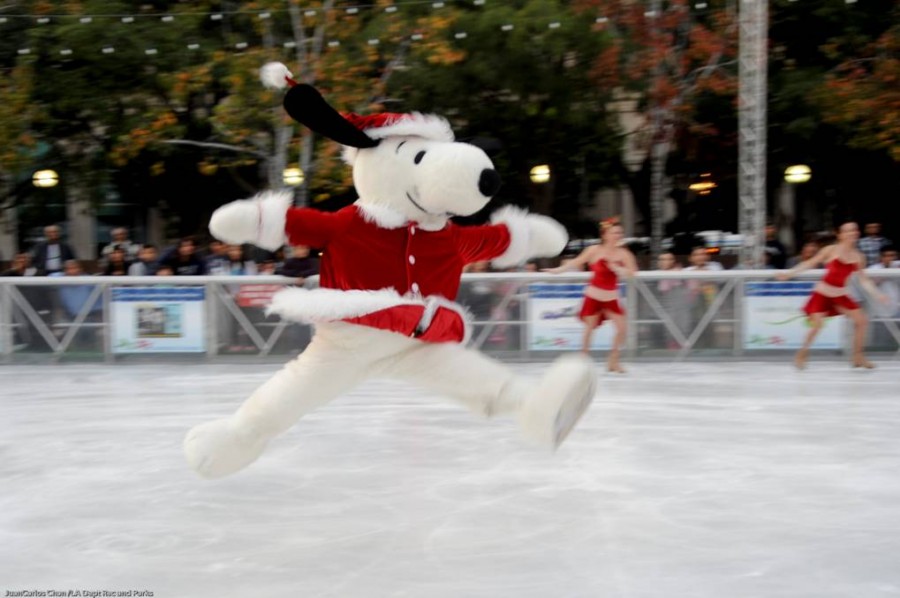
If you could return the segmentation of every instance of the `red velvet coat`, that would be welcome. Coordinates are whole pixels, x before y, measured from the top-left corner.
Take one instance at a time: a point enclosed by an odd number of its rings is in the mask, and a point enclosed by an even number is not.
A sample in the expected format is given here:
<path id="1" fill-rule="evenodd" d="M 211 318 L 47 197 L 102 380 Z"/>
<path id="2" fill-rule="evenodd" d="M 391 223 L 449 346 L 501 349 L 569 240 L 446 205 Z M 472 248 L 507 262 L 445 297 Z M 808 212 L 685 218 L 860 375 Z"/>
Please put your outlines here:
<path id="1" fill-rule="evenodd" d="M 473 262 L 493 259 L 503 254 L 510 246 L 510 232 L 505 224 L 463 227 L 449 223 L 438 231 L 423 230 L 413 221 L 397 228 L 384 228 L 365 218 L 358 206 L 351 205 L 333 214 L 306 208 L 293 208 L 288 211 L 285 230 L 291 244 L 312 246 L 323 250 L 320 272 L 320 287 L 343 290 L 380 290 L 391 287 L 401 295 L 410 294 L 425 297 L 436 295 L 453 301 L 457 295 L 463 266 Z M 424 306 L 402 305 L 344 320 L 437 342 L 462 340 L 464 326 L 458 313 L 444 307 L 439 308 L 434 318 L 424 330 L 420 327 Z"/>

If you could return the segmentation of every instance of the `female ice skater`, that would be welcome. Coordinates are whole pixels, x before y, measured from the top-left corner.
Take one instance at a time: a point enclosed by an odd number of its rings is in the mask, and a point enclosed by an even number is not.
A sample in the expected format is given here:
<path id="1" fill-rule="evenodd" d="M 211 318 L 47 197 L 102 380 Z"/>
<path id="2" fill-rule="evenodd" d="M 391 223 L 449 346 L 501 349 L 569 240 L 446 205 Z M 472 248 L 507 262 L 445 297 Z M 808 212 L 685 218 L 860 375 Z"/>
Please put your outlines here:
<path id="1" fill-rule="evenodd" d="M 865 358 L 863 348 L 867 319 L 860 306 L 850 297 L 847 282 L 851 275 L 856 272 L 860 282 L 868 293 L 882 302 L 888 301 L 864 272 L 865 258 L 857 248 L 859 229 L 855 222 L 846 222 L 839 227 L 836 244 L 824 247 L 815 256 L 800 263 L 790 270 L 775 275 L 778 280 L 787 280 L 801 272 L 825 263 L 826 272 L 823 278 L 816 283 L 811 296 L 803 309 L 809 318 L 810 328 L 803 345 L 797 353 L 795 359 L 796 368 L 805 369 L 809 349 L 822 328 L 826 317 L 845 315 L 854 323 L 852 366 L 871 369 L 875 366 Z"/>
<path id="2" fill-rule="evenodd" d="M 630 278 L 639 270 L 634 256 L 627 248 L 620 246 L 625 232 L 616 219 L 611 218 L 600 222 L 601 243 L 587 247 L 574 259 L 558 267 L 545 270 L 554 274 L 572 270 L 581 270 L 587 264 L 594 276 L 585 290 L 584 302 L 579 317 L 585 325 L 582 343 L 582 352 L 588 354 L 592 336 L 595 329 L 608 319 L 612 322 L 616 330 L 612 348 L 608 356 L 607 367 L 610 372 L 625 373 L 620 363 L 620 350 L 626 339 L 627 321 L 624 309 L 619 301 L 618 292 L 619 278 Z"/>

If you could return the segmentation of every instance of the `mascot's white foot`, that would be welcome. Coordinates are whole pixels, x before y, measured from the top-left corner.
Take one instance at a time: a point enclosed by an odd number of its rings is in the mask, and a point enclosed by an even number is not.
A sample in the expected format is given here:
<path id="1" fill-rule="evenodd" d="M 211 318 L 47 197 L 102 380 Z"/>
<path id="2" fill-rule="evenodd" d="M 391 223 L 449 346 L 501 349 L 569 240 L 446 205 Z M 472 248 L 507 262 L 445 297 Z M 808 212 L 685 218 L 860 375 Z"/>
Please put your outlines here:
<path id="1" fill-rule="evenodd" d="M 526 436 L 537 443 L 555 448 L 560 446 L 586 411 L 594 397 L 596 378 L 592 361 L 586 356 L 580 354 L 564 356 L 556 360 L 544 376 L 539 385 L 522 406 L 519 415 L 519 422 Z"/>
<path id="2" fill-rule="evenodd" d="M 239 471 L 257 459 L 263 452 L 267 444 L 267 439 L 243 432 L 236 426 L 233 417 L 213 421 L 196 426 L 189 431 L 184 442 L 185 455 L 190 466 L 203 478 L 219 478 Z"/>

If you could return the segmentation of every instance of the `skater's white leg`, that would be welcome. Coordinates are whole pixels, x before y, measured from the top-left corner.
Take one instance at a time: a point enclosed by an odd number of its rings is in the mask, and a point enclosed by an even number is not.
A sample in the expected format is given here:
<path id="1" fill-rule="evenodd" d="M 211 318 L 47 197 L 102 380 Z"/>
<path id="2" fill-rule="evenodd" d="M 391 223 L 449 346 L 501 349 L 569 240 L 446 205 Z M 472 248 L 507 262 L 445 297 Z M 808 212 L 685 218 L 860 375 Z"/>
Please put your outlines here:
<path id="1" fill-rule="evenodd" d="M 474 350 L 453 343 L 425 343 L 419 342 L 416 346 L 377 365 L 377 370 L 374 375 L 382 375 L 418 384 L 430 390 L 459 401 L 475 413 L 486 416 L 516 413 L 528 393 L 529 386 L 507 366 Z"/>
<path id="2" fill-rule="evenodd" d="M 331 326 L 319 331 L 305 351 L 256 390 L 233 416 L 198 425 L 188 433 L 184 443 L 185 453 L 190 466 L 203 477 L 217 478 L 239 471 L 257 459 L 271 439 L 289 429 L 299 418 L 347 391 L 368 376 L 370 363 L 383 357 L 392 348 L 382 343 L 378 349 L 362 349 L 367 330 L 357 326 L 351 327 L 358 330 L 345 330 L 349 325 Z"/>
<path id="3" fill-rule="evenodd" d="M 378 373 L 413 382 L 458 400 L 477 413 L 485 415 L 511 414 L 516 415 L 524 434 L 530 439 L 546 446 L 558 447 L 572 430 L 593 399 L 596 378 L 592 361 L 584 355 L 571 355 L 563 357 L 553 364 L 540 382 L 535 384 L 518 376 L 508 367 L 474 350 L 451 344 L 424 344 L 391 358 L 387 363 L 378 364 Z"/>

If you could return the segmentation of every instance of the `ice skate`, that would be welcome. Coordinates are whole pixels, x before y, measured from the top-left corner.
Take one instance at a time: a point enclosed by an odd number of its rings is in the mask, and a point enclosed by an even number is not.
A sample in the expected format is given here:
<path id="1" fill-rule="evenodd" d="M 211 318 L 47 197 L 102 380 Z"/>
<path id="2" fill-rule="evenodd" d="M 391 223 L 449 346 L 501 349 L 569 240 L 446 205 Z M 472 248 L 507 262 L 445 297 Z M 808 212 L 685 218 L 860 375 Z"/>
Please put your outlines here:
<path id="1" fill-rule="evenodd" d="M 794 364 L 797 370 L 802 370 L 806 369 L 808 355 L 808 349 L 802 348 L 796 353 L 794 360 Z"/>
<path id="2" fill-rule="evenodd" d="M 610 354 L 607 364 L 607 368 L 608 372 L 613 373 L 619 373 L 623 374 L 627 372 L 622 366 L 620 362 L 619 353 L 618 349 L 614 349 Z"/>
<path id="3" fill-rule="evenodd" d="M 854 353 L 852 360 L 852 367 L 855 368 L 874 369 L 875 365 L 867 359 L 863 353 Z"/>

